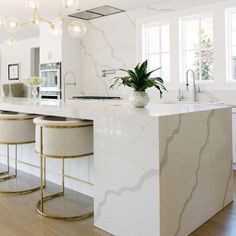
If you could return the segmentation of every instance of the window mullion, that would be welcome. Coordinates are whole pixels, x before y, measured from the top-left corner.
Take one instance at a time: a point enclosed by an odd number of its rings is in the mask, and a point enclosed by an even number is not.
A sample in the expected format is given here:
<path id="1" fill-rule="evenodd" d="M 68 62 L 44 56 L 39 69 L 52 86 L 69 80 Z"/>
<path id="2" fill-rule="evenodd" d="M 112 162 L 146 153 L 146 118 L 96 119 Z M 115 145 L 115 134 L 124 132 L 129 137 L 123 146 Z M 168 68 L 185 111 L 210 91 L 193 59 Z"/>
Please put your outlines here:
<path id="1" fill-rule="evenodd" d="M 200 18 L 199 21 L 199 51 L 198 49 L 199 55 L 199 80 L 202 80 L 202 57 L 201 53 L 202 47 L 201 43 L 202 39 L 201 31 L 202 29 L 202 18 Z"/>
<path id="2" fill-rule="evenodd" d="M 160 58 L 159 56 L 160 64 L 160 68 L 161 66 L 160 73 L 161 78 L 162 76 L 162 34 L 161 25 L 159 28 L 159 34 L 160 40 L 159 41 L 160 45 L 159 43 L 160 49 Z"/>

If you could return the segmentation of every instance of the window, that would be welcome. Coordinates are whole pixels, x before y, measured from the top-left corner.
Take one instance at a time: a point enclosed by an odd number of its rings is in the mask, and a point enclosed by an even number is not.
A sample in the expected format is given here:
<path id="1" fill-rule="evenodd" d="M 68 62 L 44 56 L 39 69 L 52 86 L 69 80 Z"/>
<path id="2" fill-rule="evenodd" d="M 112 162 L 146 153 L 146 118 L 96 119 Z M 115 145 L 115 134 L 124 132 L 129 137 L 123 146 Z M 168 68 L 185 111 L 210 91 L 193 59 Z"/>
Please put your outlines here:
<path id="1" fill-rule="evenodd" d="M 143 60 L 148 59 L 149 63 L 149 69 L 150 71 L 161 67 L 162 68 L 153 74 L 155 76 L 160 76 L 165 82 L 170 80 L 170 56 L 169 35 L 169 25 L 167 24 L 152 24 L 150 25 L 146 25 L 144 26 L 143 35 Z"/>
<path id="2" fill-rule="evenodd" d="M 214 79 L 213 71 L 214 67 L 213 38 L 213 19 L 211 16 L 203 15 L 198 16 L 182 18 L 181 22 L 182 26 L 181 28 L 182 30 L 182 71 L 184 76 L 187 70 L 191 69 L 195 72 L 197 80 L 204 81 L 210 81 Z"/>
<path id="3" fill-rule="evenodd" d="M 227 44 L 228 51 L 227 58 L 228 76 L 227 80 L 230 81 L 236 81 L 236 9 L 230 9 L 232 10 L 227 10 L 227 39 L 226 41 L 228 45 Z"/>

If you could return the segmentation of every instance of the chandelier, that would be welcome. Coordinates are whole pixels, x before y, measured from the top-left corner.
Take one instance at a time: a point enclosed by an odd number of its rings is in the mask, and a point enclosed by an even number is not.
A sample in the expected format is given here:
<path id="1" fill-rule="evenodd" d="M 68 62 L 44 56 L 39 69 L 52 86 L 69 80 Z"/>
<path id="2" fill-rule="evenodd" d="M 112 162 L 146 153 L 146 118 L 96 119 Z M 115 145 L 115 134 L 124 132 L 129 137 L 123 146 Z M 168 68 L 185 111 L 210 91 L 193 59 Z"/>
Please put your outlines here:
<path id="1" fill-rule="evenodd" d="M 12 44 L 16 41 L 16 33 L 19 29 L 21 27 L 26 25 L 30 25 L 34 27 L 36 27 L 42 22 L 48 24 L 49 28 L 51 31 L 53 35 L 57 36 L 61 34 L 62 34 L 62 25 L 59 23 L 65 21 L 65 17 L 68 13 L 78 9 L 78 0 L 62 0 L 62 8 L 60 12 L 58 13 L 58 17 L 54 20 L 50 20 L 45 18 L 40 15 L 39 10 L 39 1 L 37 0 L 27 0 L 25 4 L 25 8 L 32 11 L 32 15 L 31 19 L 27 22 L 20 22 L 19 19 L 15 18 L 16 17 L 11 17 L 7 19 L 0 19 L 0 28 L 10 33 L 10 37 L 7 41 L 7 43 L 11 45 Z M 74 20 L 69 23 L 68 27 L 68 31 L 71 36 L 75 38 L 82 38 L 86 33 L 87 29 L 85 25 L 82 21 L 78 20 Z"/>

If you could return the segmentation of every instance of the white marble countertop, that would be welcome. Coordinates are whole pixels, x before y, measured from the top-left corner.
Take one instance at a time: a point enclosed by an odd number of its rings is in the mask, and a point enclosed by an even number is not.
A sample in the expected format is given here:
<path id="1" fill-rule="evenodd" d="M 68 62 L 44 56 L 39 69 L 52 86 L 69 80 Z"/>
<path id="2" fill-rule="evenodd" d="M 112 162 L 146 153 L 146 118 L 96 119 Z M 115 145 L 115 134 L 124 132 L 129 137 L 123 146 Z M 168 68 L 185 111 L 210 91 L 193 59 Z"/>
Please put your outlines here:
<path id="1" fill-rule="evenodd" d="M 228 106 L 223 104 L 219 104 L 181 103 L 175 103 L 171 104 L 165 103 L 151 103 L 144 109 L 138 109 L 134 108 L 130 105 L 128 101 L 122 100 L 67 100 L 65 103 L 61 101 L 43 100 L 35 100 L 27 98 L 7 98 L 3 97 L 5 98 L 0 98 L 0 110 L 13 111 L 25 113 L 31 113 L 44 115 L 61 116 L 73 118 L 89 119 L 93 120 L 96 116 L 105 114 L 110 115 L 122 115 L 143 116 L 156 117 L 195 112 L 210 110 L 215 109 L 220 109 Z"/>

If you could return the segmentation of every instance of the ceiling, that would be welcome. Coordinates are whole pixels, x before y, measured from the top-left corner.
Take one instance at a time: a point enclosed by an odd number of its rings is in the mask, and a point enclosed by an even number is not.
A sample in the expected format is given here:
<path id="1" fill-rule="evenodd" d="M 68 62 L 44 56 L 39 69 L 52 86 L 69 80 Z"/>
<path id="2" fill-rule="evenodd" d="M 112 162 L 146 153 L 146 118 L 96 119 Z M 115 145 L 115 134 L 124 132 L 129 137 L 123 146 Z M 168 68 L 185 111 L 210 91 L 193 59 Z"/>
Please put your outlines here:
<path id="1" fill-rule="evenodd" d="M 125 10 L 129 10 L 141 7 L 150 4 L 156 3 L 165 4 L 170 3 L 175 0 L 79 0 L 79 8 L 81 11 L 86 10 L 100 6 L 105 5 L 110 5 Z M 22 22 L 29 20 L 31 16 L 31 12 L 25 9 L 25 0 L 0 0 L 0 19 L 2 17 L 7 18 L 13 16 L 17 18 Z M 57 13 L 61 10 L 62 0 L 39 0 L 40 5 L 39 10 L 40 8 L 40 14 L 44 17 L 50 19 L 57 17 Z M 38 30 L 39 29 L 27 26 L 23 26 L 17 34 L 17 40 L 34 37 L 38 35 Z M 0 43 L 4 42 L 9 36 L 8 33 L 3 30 L 0 30 Z M 188 1 L 201 2 L 203 0 L 186 0 Z M 213 0 L 204 0 L 206 2 Z"/>
<path id="2" fill-rule="evenodd" d="M 109 5 L 123 9 L 128 10 L 140 7 L 154 2 L 159 2 L 156 0 L 79 0 L 79 10 L 85 10 L 96 7 L 104 5 Z M 31 12 L 25 9 L 25 0 L 0 0 L 0 17 L 8 18 L 13 16 L 17 18 L 21 21 L 25 21 L 29 20 L 31 16 Z M 40 14 L 45 17 L 51 19 L 57 17 L 57 12 L 61 11 L 61 0 L 39 0 L 40 6 Z M 20 40 L 26 38 L 34 37 L 38 35 L 38 29 L 36 28 L 26 26 L 21 28 L 20 32 L 17 33 L 17 39 Z M 0 30 L 0 43 L 5 41 L 9 37 L 7 32 Z"/>

